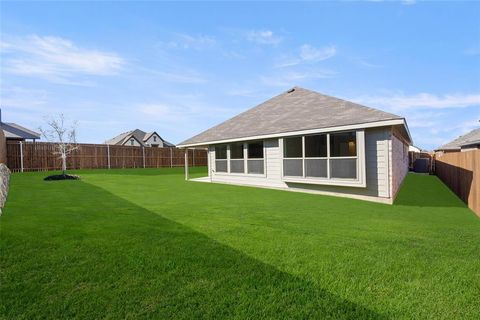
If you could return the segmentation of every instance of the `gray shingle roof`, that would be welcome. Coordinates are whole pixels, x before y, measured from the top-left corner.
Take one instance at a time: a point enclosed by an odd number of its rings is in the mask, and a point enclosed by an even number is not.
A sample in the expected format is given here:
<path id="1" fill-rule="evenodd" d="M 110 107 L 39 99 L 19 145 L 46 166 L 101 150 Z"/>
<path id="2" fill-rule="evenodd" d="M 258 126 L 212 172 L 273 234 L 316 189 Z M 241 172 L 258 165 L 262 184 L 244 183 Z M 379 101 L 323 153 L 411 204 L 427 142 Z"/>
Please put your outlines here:
<path id="1" fill-rule="evenodd" d="M 180 145 L 189 145 L 229 139 L 246 138 L 255 136 L 291 132 L 303 130 L 328 128 L 338 126 L 361 124 L 385 120 L 404 119 L 399 116 L 379 110 L 360 105 L 352 102 L 325 95 L 299 87 L 296 87 L 269 100 L 197 135 L 179 144 Z"/>
<path id="2" fill-rule="evenodd" d="M 436 151 L 449 150 L 460 150 L 462 146 L 467 146 L 471 145 L 480 144 L 480 128 L 477 128 L 464 135 L 463 135 L 448 143 L 436 149 Z"/>
<path id="3" fill-rule="evenodd" d="M 113 138 L 106 141 L 105 143 L 111 145 L 122 145 L 126 142 L 132 137 L 134 137 L 140 144 L 145 145 L 145 141 L 151 136 L 154 132 L 147 133 L 139 129 L 135 129 L 135 130 L 128 131 L 121 134 Z M 164 145 L 168 147 L 174 147 L 175 145 L 165 140 L 161 137 L 160 138 L 163 142 Z"/>
<path id="4" fill-rule="evenodd" d="M 4 131 L 5 135 L 6 138 L 17 139 L 40 139 L 40 134 L 24 127 L 14 123 L 7 123 L 1 122 L 0 125 L 1 129 Z"/>

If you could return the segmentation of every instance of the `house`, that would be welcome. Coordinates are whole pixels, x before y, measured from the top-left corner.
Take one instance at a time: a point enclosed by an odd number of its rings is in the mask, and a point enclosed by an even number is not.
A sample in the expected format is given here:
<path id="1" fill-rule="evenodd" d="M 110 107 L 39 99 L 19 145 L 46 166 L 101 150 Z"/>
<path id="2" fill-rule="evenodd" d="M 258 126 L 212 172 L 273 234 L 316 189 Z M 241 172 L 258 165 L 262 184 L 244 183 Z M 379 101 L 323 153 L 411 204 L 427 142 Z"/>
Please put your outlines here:
<path id="1" fill-rule="evenodd" d="M 178 147 L 187 148 L 208 147 L 208 178 L 194 179 L 200 181 L 244 185 L 335 195 L 387 203 L 392 203 L 408 170 L 408 146 L 413 143 L 405 119 L 399 116 L 301 88 L 296 87 L 271 99 L 181 143 Z M 188 161 L 186 167 L 186 176 L 188 179 Z"/>
<path id="2" fill-rule="evenodd" d="M 477 128 L 440 147 L 434 151 L 438 154 L 453 152 L 461 152 L 473 150 L 480 149 L 480 128 Z"/>
<path id="3" fill-rule="evenodd" d="M 2 122 L 1 113 L 0 109 L 0 129 L 2 130 L 7 141 L 21 141 L 30 140 L 34 141 L 40 139 L 40 134 L 24 127 L 15 123 L 8 123 Z"/>
<path id="4" fill-rule="evenodd" d="M 113 145 L 135 146 L 154 147 L 176 147 L 173 144 L 163 139 L 158 133 L 154 132 L 147 132 L 137 129 L 131 131 L 125 132 L 105 142 L 106 144 Z"/>

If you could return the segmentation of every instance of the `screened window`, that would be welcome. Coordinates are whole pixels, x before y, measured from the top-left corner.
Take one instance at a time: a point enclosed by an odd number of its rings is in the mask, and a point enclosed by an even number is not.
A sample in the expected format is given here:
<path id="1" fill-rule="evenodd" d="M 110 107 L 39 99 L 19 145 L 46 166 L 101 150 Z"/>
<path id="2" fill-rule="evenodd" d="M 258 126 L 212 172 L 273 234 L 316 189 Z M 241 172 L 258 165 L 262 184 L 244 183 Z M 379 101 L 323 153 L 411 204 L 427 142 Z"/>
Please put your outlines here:
<path id="1" fill-rule="evenodd" d="M 243 143 L 235 143 L 230 145 L 230 172 L 233 173 L 244 173 L 244 147 Z"/>
<path id="2" fill-rule="evenodd" d="M 243 143 L 236 143 L 230 145 L 230 155 L 231 159 L 243 159 L 244 157 L 244 148 Z"/>
<path id="3" fill-rule="evenodd" d="M 357 179 L 358 175 L 357 138 L 356 131 L 346 132 L 326 134 L 310 135 L 301 137 L 283 138 L 283 174 L 287 177 L 315 178 L 334 179 Z"/>
<path id="4" fill-rule="evenodd" d="M 338 157 L 355 156 L 357 155 L 356 146 L 356 132 L 346 132 L 340 133 L 330 134 L 330 157 Z"/>
<path id="5" fill-rule="evenodd" d="M 248 157 L 249 159 L 253 158 L 257 158 L 262 159 L 263 157 L 263 142 L 254 142 L 252 143 L 248 143 Z"/>
<path id="6" fill-rule="evenodd" d="M 310 136 L 305 136 L 305 157 L 327 157 L 327 136 L 325 135 L 314 135 Z"/>
<path id="7" fill-rule="evenodd" d="M 302 137 L 294 137 L 292 138 L 285 138 L 284 141 L 284 158 L 301 158 L 302 156 Z"/>
<path id="8" fill-rule="evenodd" d="M 330 174 L 332 178 L 353 179 L 357 178 L 357 161 L 356 157 L 357 155 L 356 132 L 344 132 L 340 133 L 330 134 L 330 157 L 335 157 L 335 159 L 330 159 Z"/>
<path id="9" fill-rule="evenodd" d="M 215 168 L 216 172 L 227 172 L 228 170 L 227 157 L 227 147 L 226 145 L 222 145 L 220 146 L 216 146 L 215 149 Z"/>
<path id="10" fill-rule="evenodd" d="M 247 157 L 248 155 L 247 164 L 247 173 L 252 174 L 264 174 L 264 150 L 263 141 L 258 142 L 252 142 L 247 144 Z"/>
<path id="11" fill-rule="evenodd" d="M 302 137 L 293 137 L 289 138 L 284 138 L 284 158 L 283 162 L 284 174 L 286 176 L 303 176 L 303 159 L 302 161 L 303 153 L 303 149 L 302 145 L 303 145 Z"/>

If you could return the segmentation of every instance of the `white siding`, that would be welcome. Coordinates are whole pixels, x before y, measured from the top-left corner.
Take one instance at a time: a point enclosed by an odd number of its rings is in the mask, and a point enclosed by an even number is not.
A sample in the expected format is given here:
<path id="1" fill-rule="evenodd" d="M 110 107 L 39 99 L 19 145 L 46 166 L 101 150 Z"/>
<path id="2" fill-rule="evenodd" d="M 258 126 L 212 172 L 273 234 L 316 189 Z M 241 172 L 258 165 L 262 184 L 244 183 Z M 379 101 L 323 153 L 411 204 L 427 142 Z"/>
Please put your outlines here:
<path id="1" fill-rule="evenodd" d="M 163 147 L 163 143 L 159 136 L 155 134 L 153 134 L 153 135 L 149 137 L 150 138 L 146 140 L 145 143 L 150 146 L 153 144 L 158 144 L 158 147 Z M 156 141 L 153 140 L 156 138 Z"/>
<path id="2" fill-rule="evenodd" d="M 390 152 L 389 148 L 391 136 L 391 127 L 365 129 L 365 136 L 366 187 L 353 187 L 335 186 L 287 182 L 282 181 L 282 160 L 281 149 L 277 138 L 264 141 L 266 166 L 265 167 L 265 176 L 243 174 L 238 175 L 214 172 L 215 154 L 214 147 L 210 147 L 210 166 L 209 170 L 212 182 L 236 184 L 289 189 L 293 191 L 298 191 L 311 192 L 358 198 L 369 200 L 385 202 L 391 203 L 389 158 Z"/>
<path id="3" fill-rule="evenodd" d="M 141 144 L 136 140 L 132 138 L 130 139 L 128 139 L 124 144 L 124 146 L 141 146 Z M 133 139 L 133 145 L 131 142 Z"/>

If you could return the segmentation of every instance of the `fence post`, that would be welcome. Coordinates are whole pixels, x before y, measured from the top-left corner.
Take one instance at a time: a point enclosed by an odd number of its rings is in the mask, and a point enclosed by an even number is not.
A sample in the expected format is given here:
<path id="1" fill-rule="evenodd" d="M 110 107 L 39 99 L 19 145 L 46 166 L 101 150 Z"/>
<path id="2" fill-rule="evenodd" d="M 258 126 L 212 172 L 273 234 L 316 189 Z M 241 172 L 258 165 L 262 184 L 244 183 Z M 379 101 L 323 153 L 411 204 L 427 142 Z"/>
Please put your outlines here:
<path id="1" fill-rule="evenodd" d="M 21 172 L 25 171 L 24 170 L 24 166 L 23 151 L 23 144 L 21 140 L 20 143 L 20 164 Z"/>
<path id="2" fill-rule="evenodd" d="M 110 151 L 108 143 L 107 145 L 107 159 L 108 169 L 112 168 L 111 167 L 110 158 Z"/>
<path id="3" fill-rule="evenodd" d="M 195 150 L 197 149 L 192 149 L 192 167 L 195 167 Z"/>
<path id="4" fill-rule="evenodd" d="M 185 168 L 185 180 L 188 180 L 189 179 L 189 175 L 188 160 L 188 148 L 186 148 L 185 151 L 185 158 L 184 162 Z"/>
<path id="5" fill-rule="evenodd" d="M 170 148 L 170 166 L 172 169 L 173 165 L 173 154 L 172 156 L 173 151 L 172 149 L 174 148 L 170 147 L 169 150 Z"/>
<path id="6" fill-rule="evenodd" d="M 146 147 L 142 146 L 143 161 L 143 168 L 145 168 L 145 148 Z"/>

